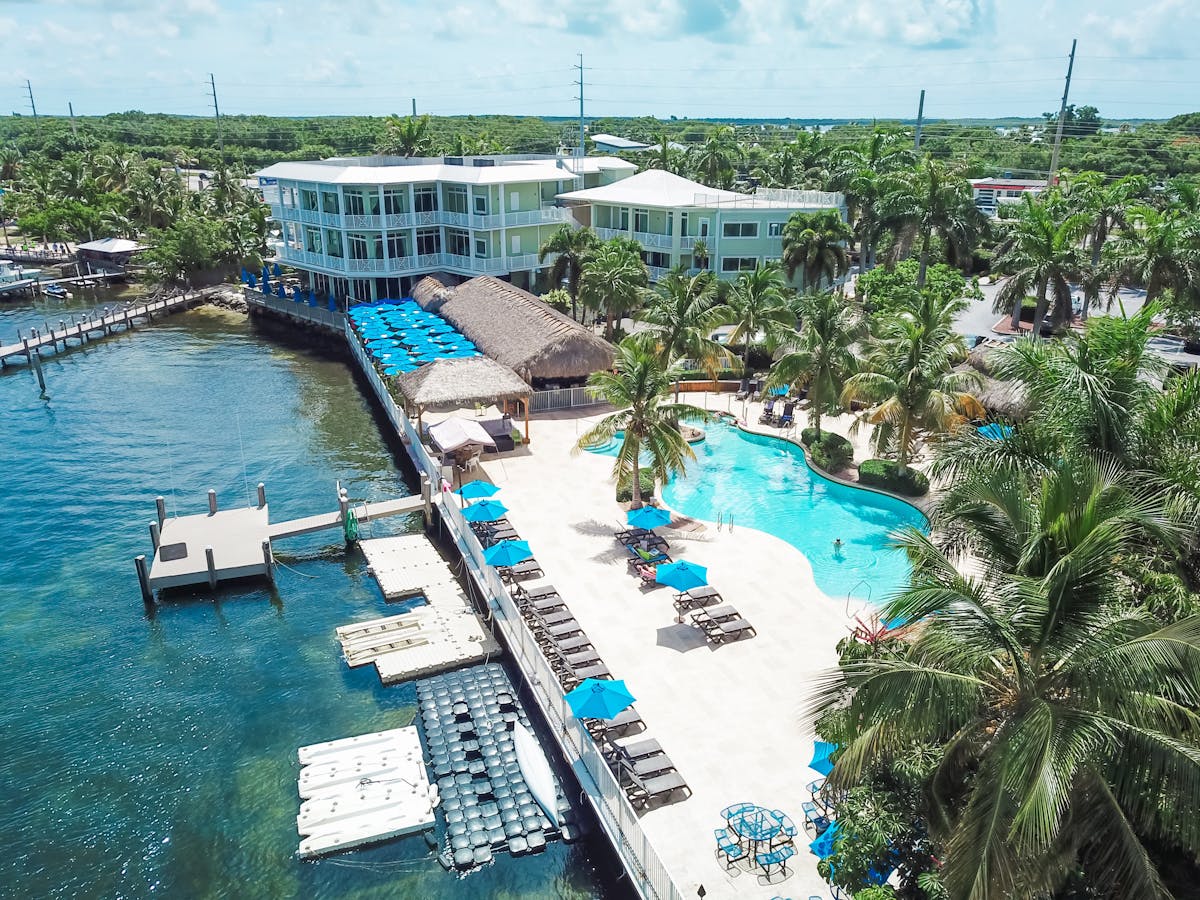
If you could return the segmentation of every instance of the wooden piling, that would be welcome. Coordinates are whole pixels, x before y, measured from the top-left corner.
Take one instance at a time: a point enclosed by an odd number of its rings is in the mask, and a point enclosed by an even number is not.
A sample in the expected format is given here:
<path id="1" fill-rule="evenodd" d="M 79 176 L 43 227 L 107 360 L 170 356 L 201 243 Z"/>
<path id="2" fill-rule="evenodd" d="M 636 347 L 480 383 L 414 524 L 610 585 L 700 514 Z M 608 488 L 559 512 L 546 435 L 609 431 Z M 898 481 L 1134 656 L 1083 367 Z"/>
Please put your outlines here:
<path id="1" fill-rule="evenodd" d="M 158 524 L 160 528 L 165 520 L 166 516 L 165 498 L 162 495 L 155 498 Z"/>
<path id="2" fill-rule="evenodd" d="M 205 546 L 205 553 L 208 575 L 208 582 L 210 589 L 215 589 L 217 584 L 217 572 L 215 564 L 214 552 L 212 546 Z"/>
<path id="3" fill-rule="evenodd" d="M 218 509 L 217 497 L 214 489 L 209 489 L 207 493 L 208 499 L 209 514 L 214 515 L 217 513 Z"/>
<path id="4" fill-rule="evenodd" d="M 144 603 L 148 606 L 152 605 L 154 601 L 153 593 L 150 586 L 149 577 L 149 572 L 145 555 L 139 555 L 135 557 L 135 565 L 141 593 Z"/>
<path id="5" fill-rule="evenodd" d="M 265 507 L 267 502 L 266 497 L 265 484 L 262 482 L 258 482 L 257 488 L 258 504 L 260 508 Z"/>
<path id="6" fill-rule="evenodd" d="M 262 548 L 264 560 L 266 567 L 266 576 L 273 585 L 275 581 L 275 574 L 272 550 L 270 540 L 262 540 Z"/>
<path id="7" fill-rule="evenodd" d="M 40 390 L 44 395 L 45 391 L 45 383 L 44 374 L 41 361 L 40 352 L 33 357 L 33 367 L 36 375 Z"/>
<path id="8" fill-rule="evenodd" d="M 150 535 L 154 551 L 157 552 L 160 545 L 160 530 L 158 522 L 152 520 L 149 524 Z"/>
<path id="9" fill-rule="evenodd" d="M 421 474 L 421 495 L 423 503 L 423 512 L 425 527 L 430 528 L 432 524 L 432 485 L 428 474 Z"/>

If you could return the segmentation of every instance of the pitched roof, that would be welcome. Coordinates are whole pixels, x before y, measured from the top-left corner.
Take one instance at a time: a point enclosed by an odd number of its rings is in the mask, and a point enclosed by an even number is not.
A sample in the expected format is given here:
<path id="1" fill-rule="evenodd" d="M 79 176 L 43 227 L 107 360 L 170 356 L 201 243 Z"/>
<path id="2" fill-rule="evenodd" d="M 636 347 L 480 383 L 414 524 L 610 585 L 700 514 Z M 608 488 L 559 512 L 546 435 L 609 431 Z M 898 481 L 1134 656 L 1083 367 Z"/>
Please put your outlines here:
<path id="1" fill-rule="evenodd" d="M 653 169 L 641 172 L 608 185 L 558 194 L 559 199 L 573 201 L 672 208 L 698 206 L 715 201 L 729 201 L 747 198 L 747 195 L 731 191 L 718 190 L 663 170 Z"/>
<path id="2" fill-rule="evenodd" d="M 110 237 L 78 244 L 75 249 L 80 250 L 104 253 L 123 253 L 134 252 L 147 249 L 147 247 L 133 240 Z"/>
<path id="3" fill-rule="evenodd" d="M 511 369 L 487 357 L 473 357 L 457 359 L 442 359 L 425 365 L 414 371 L 398 376 L 399 390 L 410 404 L 424 408 L 464 408 L 472 405 L 529 396 L 531 388 Z"/>
<path id="4" fill-rule="evenodd" d="M 638 150 L 647 148 L 651 146 L 645 143 L 609 134 L 596 134 L 590 136 L 592 141 L 596 144 L 615 148 L 619 150 Z"/>

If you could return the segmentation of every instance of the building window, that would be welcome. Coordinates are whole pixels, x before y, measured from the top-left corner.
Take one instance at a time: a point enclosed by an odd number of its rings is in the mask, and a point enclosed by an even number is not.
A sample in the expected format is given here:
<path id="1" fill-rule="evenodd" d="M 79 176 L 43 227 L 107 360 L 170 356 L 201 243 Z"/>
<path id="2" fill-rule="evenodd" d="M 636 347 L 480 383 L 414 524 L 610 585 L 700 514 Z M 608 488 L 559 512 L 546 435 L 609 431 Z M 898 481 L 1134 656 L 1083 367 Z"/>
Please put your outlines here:
<path id="1" fill-rule="evenodd" d="M 670 254 L 654 251 L 643 251 L 642 256 L 645 263 L 649 266 L 657 268 L 670 268 Z"/>
<path id="2" fill-rule="evenodd" d="M 725 238 L 756 238 L 758 235 L 758 223 L 754 222 L 727 222 L 722 224 L 722 236 Z"/>
<path id="3" fill-rule="evenodd" d="M 726 273 L 746 271 L 751 271 L 755 269 L 757 265 L 757 259 L 753 257 L 723 257 L 721 263 L 721 271 Z"/>
<path id="4" fill-rule="evenodd" d="M 294 187 L 283 187 L 280 191 L 281 204 L 282 206 L 291 208 L 296 206 L 296 192 Z"/>
<path id="5" fill-rule="evenodd" d="M 367 238 L 363 235 L 357 234 L 350 234 L 348 237 L 349 258 L 357 260 L 364 260 L 369 258 Z"/>
<path id="6" fill-rule="evenodd" d="M 784 222 L 772 222 L 768 224 L 768 236 L 772 238 L 781 237 L 784 225 Z"/>
<path id="7" fill-rule="evenodd" d="M 338 195 L 336 191 L 321 191 L 322 211 L 327 214 L 336 215 L 340 214 L 340 209 Z"/>
<path id="8" fill-rule="evenodd" d="M 468 232 L 458 229 L 447 228 L 446 231 L 446 238 L 447 252 L 457 256 L 470 256 L 470 237 Z"/>
<path id="9" fill-rule="evenodd" d="M 688 212 L 684 211 L 680 213 L 680 234 L 685 237 L 689 236 L 689 216 Z"/>
<path id="10" fill-rule="evenodd" d="M 419 213 L 424 213 L 433 212 L 438 210 L 438 199 L 436 186 L 423 186 L 415 188 L 414 194 L 414 201 L 415 211 Z"/>
<path id="11" fill-rule="evenodd" d="M 300 209 L 307 211 L 317 211 L 317 194 L 315 190 L 307 189 L 300 189 L 299 193 L 300 203 Z"/>
<path id="12" fill-rule="evenodd" d="M 328 229 L 324 231 L 327 250 L 328 255 L 339 258 L 343 258 L 344 254 L 341 233 L 337 231 Z"/>
<path id="13" fill-rule="evenodd" d="M 476 195 L 474 198 L 474 212 L 478 215 L 488 215 L 488 198 L 483 195 Z"/>
<path id="14" fill-rule="evenodd" d="M 386 215 L 400 215 L 408 212 L 408 194 L 407 189 L 387 188 L 384 192 L 384 207 Z"/>
<path id="15" fill-rule="evenodd" d="M 486 240 L 477 238 L 475 241 L 475 256 L 478 258 L 486 258 L 488 255 L 488 248 Z"/>
<path id="16" fill-rule="evenodd" d="M 409 250 L 407 241 L 408 235 L 405 233 L 389 234 L 387 240 L 387 252 L 389 258 L 401 258 L 409 256 Z"/>
<path id="17" fill-rule="evenodd" d="M 468 211 L 468 201 L 466 188 L 462 186 L 448 186 L 446 194 L 446 205 L 447 211 L 465 215 Z"/>
<path id="18" fill-rule="evenodd" d="M 649 232 L 649 214 L 648 210 L 642 209 L 636 209 L 634 212 L 634 231 L 644 233 Z"/>
<path id="19" fill-rule="evenodd" d="M 628 208 L 621 208 L 619 212 L 619 220 L 618 229 L 624 231 L 628 231 L 629 227 L 629 219 L 630 217 Z"/>
<path id="20" fill-rule="evenodd" d="M 362 216 L 366 214 L 366 206 L 364 197 L 361 191 L 345 191 L 344 196 L 346 214 Z"/>
<path id="21" fill-rule="evenodd" d="M 417 251 L 418 255 L 426 255 L 441 253 L 441 239 L 440 230 L 436 228 L 427 228 L 416 231 Z"/>
<path id="22" fill-rule="evenodd" d="M 306 251 L 320 254 L 323 253 L 323 244 L 322 235 L 319 229 L 306 228 L 304 232 L 304 248 Z"/>

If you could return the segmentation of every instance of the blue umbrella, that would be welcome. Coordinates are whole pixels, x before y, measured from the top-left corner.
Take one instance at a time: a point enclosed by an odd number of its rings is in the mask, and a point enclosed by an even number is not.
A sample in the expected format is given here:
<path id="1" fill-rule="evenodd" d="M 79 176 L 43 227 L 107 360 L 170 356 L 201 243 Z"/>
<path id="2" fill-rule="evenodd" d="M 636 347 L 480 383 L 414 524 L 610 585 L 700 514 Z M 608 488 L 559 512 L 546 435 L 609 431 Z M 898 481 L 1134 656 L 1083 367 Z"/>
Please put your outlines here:
<path id="1" fill-rule="evenodd" d="M 248 274 L 248 284 L 252 289 L 257 287 L 257 278 L 252 274 Z"/>
<path id="2" fill-rule="evenodd" d="M 819 836 L 809 844 L 810 851 L 820 859 L 823 860 L 828 858 L 834 854 L 835 850 L 835 842 L 838 832 L 838 823 L 834 822 Z"/>
<path id="3" fill-rule="evenodd" d="M 240 278 L 243 283 L 249 283 L 250 278 L 250 274 L 244 266 L 242 266 L 240 274 Z"/>
<path id="4" fill-rule="evenodd" d="M 774 396 L 784 396 L 788 394 L 789 390 L 789 386 L 778 386 L 780 387 L 771 388 L 769 393 Z"/>
<path id="5" fill-rule="evenodd" d="M 656 581 L 681 592 L 707 585 L 706 568 L 688 561 L 681 561 L 660 565 L 656 568 Z"/>
<path id="6" fill-rule="evenodd" d="M 298 286 L 293 286 L 292 291 L 292 300 L 298 302 L 300 301 L 302 292 Z"/>
<path id="7" fill-rule="evenodd" d="M 286 289 L 283 283 L 279 282 L 276 288 L 276 294 L 279 298 L 284 299 L 286 298 Z"/>
<path id="8" fill-rule="evenodd" d="M 601 719 L 613 719 L 636 700 L 628 690 L 623 680 L 607 680 L 587 678 L 565 696 L 573 714 L 578 718 Z"/>
<path id="9" fill-rule="evenodd" d="M 273 274 L 277 277 L 280 277 L 282 273 L 279 264 L 275 263 L 272 270 Z"/>
<path id="10" fill-rule="evenodd" d="M 833 771 L 834 765 L 831 759 L 832 754 L 838 750 L 839 744 L 822 741 L 815 741 L 814 746 L 814 754 L 809 766 L 823 776 L 827 776 Z"/>
<path id="11" fill-rule="evenodd" d="M 307 296 L 308 303 L 311 307 L 316 305 L 315 293 L 311 290 L 309 290 Z"/>
<path id="12" fill-rule="evenodd" d="M 627 523 L 634 528 L 652 529 L 666 525 L 670 520 L 670 512 L 653 506 L 644 506 L 627 512 Z"/>
<path id="13" fill-rule="evenodd" d="M 481 500 L 480 502 L 470 505 L 463 510 L 463 517 L 470 522 L 490 522 L 501 518 L 508 512 L 508 508 L 498 501 L 492 500 Z"/>
<path id="14" fill-rule="evenodd" d="M 500 490 L 495 485 L 479 479 L 466 483 L 456 492 L 466 499 L 477 499 L 491 497 Z"/>
<path id="15" fill-rule="evenodd" d="M 509 567 L 528 559 L 533 556 L 527 541 L 517 540 L 504 540 L 484 550 L 484 559 L 490 565 L 498 567 Z"/>
<path id="16" fill-rule="evenodd" d="M 978 433 L 983 437 L 990 440 L 999 441 L 1009 436 L 1014 429 L 1010 426 L 1004 425 L 997 423 L 991 423 L 977 428 Z"/>

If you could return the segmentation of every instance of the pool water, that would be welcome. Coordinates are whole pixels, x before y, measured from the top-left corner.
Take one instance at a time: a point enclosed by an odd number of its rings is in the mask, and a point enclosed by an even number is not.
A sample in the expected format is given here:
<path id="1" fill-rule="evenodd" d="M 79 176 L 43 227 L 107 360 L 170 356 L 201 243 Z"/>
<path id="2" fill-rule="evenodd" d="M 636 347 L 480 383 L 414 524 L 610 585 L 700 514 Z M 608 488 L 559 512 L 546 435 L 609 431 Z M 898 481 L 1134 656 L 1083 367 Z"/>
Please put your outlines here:
<path id="1" fill-rule="evenodd" d="M 907 525 L 927 529 L 927 520 L 917 508 L 893 497 L 831 481 L 810 469 L 801 448 L 785 440 L 743 432 L 729 424 L 707 425 L 707 440 L 692 447 L 697 457 L 685 476 L 672 480 L 663 490 L 663 500 L 672 508 L 696 519 L 731 521 L 734 527 L 752 527 L 780 538 L 800 550 L 811 563 L 816 584 L 825 594 L 835 598 L 855 597 L 878 603 L 904 586 L 911 570 L 905 554 L 889 547 L 892 532 Z"/>

